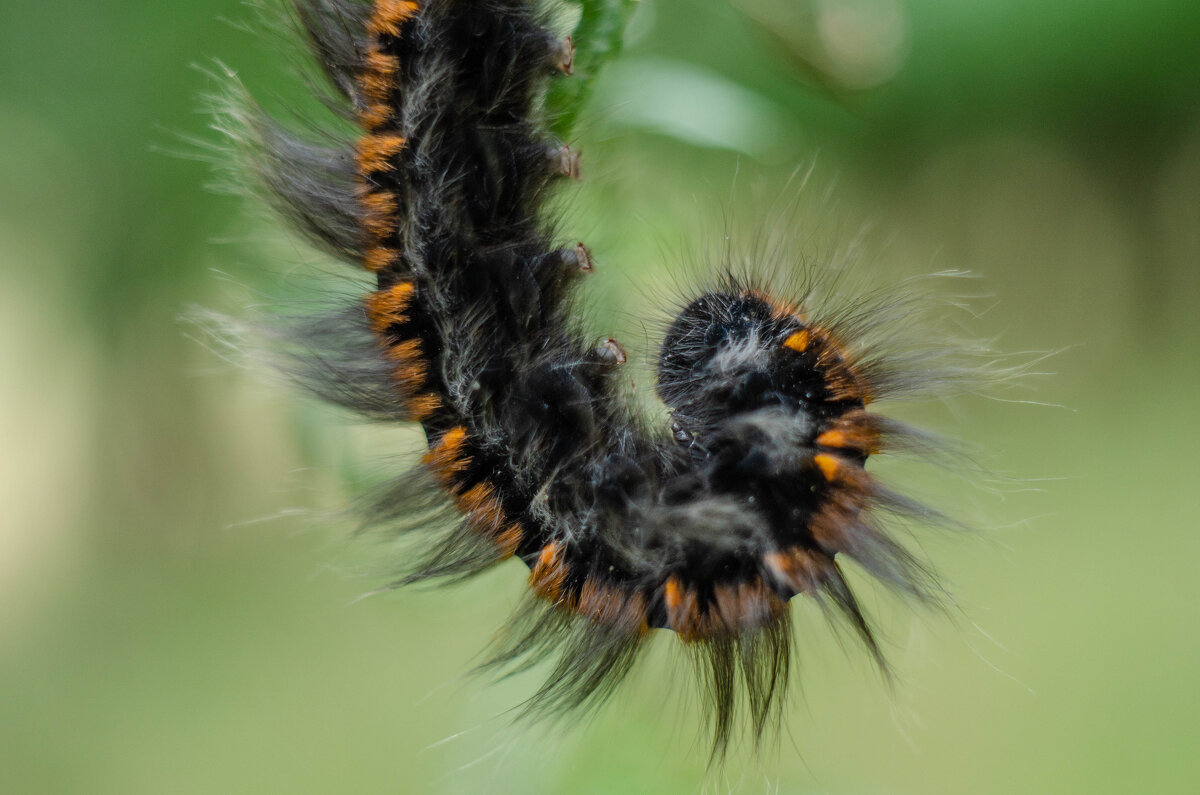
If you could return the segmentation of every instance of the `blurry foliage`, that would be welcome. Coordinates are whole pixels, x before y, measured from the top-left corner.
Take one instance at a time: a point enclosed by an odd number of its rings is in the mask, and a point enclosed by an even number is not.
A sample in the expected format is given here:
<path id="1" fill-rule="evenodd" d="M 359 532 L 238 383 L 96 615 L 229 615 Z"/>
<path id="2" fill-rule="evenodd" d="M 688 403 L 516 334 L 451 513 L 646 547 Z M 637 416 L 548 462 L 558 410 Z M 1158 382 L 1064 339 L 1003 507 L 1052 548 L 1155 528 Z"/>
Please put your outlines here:
<path id="1" fill-rule="evenodd" d="M 979 444 L 993 470 L 1031 479 L 1000 484 L 1005 500 L 933 475 L 927 489 L 960 514 L 980 503 L 993 543 L 928 543 L 976 626 L 915 621 L 879 602 L 904 680 L 893 700 L 801 607 L 804 700 L 797 699 L 780 755 L 763 764 L 779 791 L 1030 792 L 1188 792 L 1196 790 L 1200 601 L 1193 563 L 1200 555 L 1192 490 L 1200 275 L 1200 6 L 1190 0 L 975 0 L 585 1 L 578 22 L 602 31 L 631 12 L 625 51 L 593 84 L 561 82 L 552 95 L 584 156 L 585 182 L 561 198 L 562 227 L 592 245 L 601 267 L 587 287 L 592 324 L 650 355 L 660 296 L 729 234 L 752 242 L 767 215 L 788 226 L 817 264 L 834 259 L 868 221 L 867 255 L 853 267 L 887 278 L 952 267 L 982 272 L 971 333 L 999 336 L 1002 348 L 1066 349 L 1047 364 L 1059 374 L 1029 387 L 1028 398 L 1072 410 L 977 402 L 907 412 Z M 205 70 L 219 58 L 270 104 L 308 114 L 316 105 L 283 68 L 289 57 L 239 25 L 254 16 L 240 0 L 30 4 L 7 0 L 0 27 L 0 373 L 0 480 L 5 489 L 0 552 L 0 792 L 466 791 L 525 792 L 696 792 L 706 779 L 702 756 L 690 754 L 690 716 L 662 693 L 678 670 L 665 637 L 662 658 L 615 708 L 576 732 L 515 734 L 499 714 L 529 692 L 521 679 L 490 689 L 457 681 L 523 584 L 516 565 L 458 590 L 354 602 L 378 581 L 346 575 L 370 569 L 373 547 L 342 551 L 343 527 L 287 517 L 344 502 L 335 462 L 352 459 L 376 480 L 402 466 L 414 439 L 351 428 L 218 359 L 177 318 L 194 302 L 242 315 L 280 295 L 309 297 L 319 284 L 354 295 L 353 275 L 313 281 L 322 261 L 236 200 L 204 189 L 212 174 L 195 139 L 214 141 L 200 97 L 215 86 Z M 603 32 L 580 46 L 581 76 L 620 44 Z M 750 762 L 746 790 L 763 776 Z"/>
<path id="2" fill-rule="evenodd" d="M 578 6 L 578 20 L 570 35 L 576 49 L 572 79 L 556 81 L 552 84 L 547 101 L 553 132 L 561 138 L 569 138 L 582 107 L 589 97 L 593 83 L 604 65 L 620 54 L 628 20 L 636 5 L 637 0 L 567 0 L 573 6 Z"/>

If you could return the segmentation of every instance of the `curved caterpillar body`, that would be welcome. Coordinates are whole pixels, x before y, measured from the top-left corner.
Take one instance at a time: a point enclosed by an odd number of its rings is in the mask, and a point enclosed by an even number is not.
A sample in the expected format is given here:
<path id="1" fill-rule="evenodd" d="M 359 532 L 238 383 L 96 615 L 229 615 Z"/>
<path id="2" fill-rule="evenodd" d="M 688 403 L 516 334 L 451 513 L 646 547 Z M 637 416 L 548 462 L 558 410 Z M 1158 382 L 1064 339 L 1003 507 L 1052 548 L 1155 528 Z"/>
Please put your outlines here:
<path id="1" fill-rule="evenodd" d="M 572 317 L 573 288 L 593 263 L 583 244 L 559 245 L 540 210 L 556 179 L 578 176 L 578 157 L 546 133 L 540 101 L 547 80 L 571 79 L 573 45 L 549 32 L 525 0 L 294 0 L 313 49 L 361 129 L 357 140 L 328 150 L 294 137 L 262 118 L 252 122 L 264 149 L 259 171 L 286 211 L 315 242 L 372 273 L 377 285 L 358 307 L 306 330 L 307 380 L 320 394 L 375 418 L 420 423 L 428 442 L 422 467 L 380 500 L 373 519 L 403 522 L 422 490 L 435 486 L 459 517 L 448 524 L 427 510 L 415 522 L 444 531 L 428 553 L 408 562 L 402 581 L 466 576 L 514 555 L 528 566 L 531 597 L 502 638 L 489 663 L 512 671 L 554 654 L 558 665 L 528 706 L 551 715 L 598 703 L 626 673 L 653 629 L 670 629 L 698 656 L 702 685 L 711 705 L 716 748 L 724 747 L 740 714 L 758 737 L 767 729 L 786 687 L 791 645 L 789 599 L 803 593 L 846 618 L 878 658 L 879 648 L 838 563 L 846 555 L 889 585 L 923 598 L 933 587 L 923 568 L 871 520 L 874 512 L 922 510 L 879 486 L 864 467 L 898 428 L 866 409 L 892 382 L 875 352 L 854 344 L 848 331 L 734 277 L 688 303 L 669 326 L 658 359 L 658 394 L 671 412 L 670 427 L 652 427 L 622 399 L 618 379 L 626 353 L 615 340 L 585 340 Z"/>

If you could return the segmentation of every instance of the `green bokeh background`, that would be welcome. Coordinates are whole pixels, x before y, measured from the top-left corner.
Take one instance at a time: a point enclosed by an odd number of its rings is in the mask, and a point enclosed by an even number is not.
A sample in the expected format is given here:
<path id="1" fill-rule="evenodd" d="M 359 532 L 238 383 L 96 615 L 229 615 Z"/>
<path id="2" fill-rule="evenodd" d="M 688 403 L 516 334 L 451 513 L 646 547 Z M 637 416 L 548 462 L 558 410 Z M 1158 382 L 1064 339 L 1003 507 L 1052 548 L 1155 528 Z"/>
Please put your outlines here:
<path id="1" fill-rule="evenodd" d="M 487 686 L 464 675 L 523 587 L 516 562 L 454 590 L 361 596 L 380 583 L 366 572 L 379 550 L 347 541 L 347 525 L 322 518 L 370 482 L 400 469 L 416 444 L 411 432 L 364 429 L 224 360 L 182 316 L 196 304 L 244 317 L 263 302 L 309 296 L 331 284 L 323 261 L 237 199 L 213 191 L 203 143 L 215 141 L 202 102 L 214 58 L 229 64 L 268 105 L 308 108 L 279 48 L 241 28 L 254 14 L 236 0 L 34 4 L 5 0 L 0 31 L 0 652 L 0 791 L 8 793 L 487 792 L 1183 793 L 1200 791 L 1200 530 L 1196 505 L 1200 322 L 1200 6 L 1191 0 L 822 0 L 714 2 L 642 0 L 624 57 L 605 74 L 577 133 L 588 178 L 563 197 L 564 228 L 592 246 L 601 267 L 586 287 L 597 333 L 615 331 L 642 360 L 651 355 L 657 289 L 722 246 L 783 229 L 810 263 L 838 260 L 858 240 L 852 270 L 882 283 L 924 272 L 966 268 L 980 279 L 934 286 L 942 296 L 977 295 L 962 326 L 1007 351 L 1054 351 L 1017 390 L 896 411 L 975 445 L 988 473 L 962 479 L 900 465 L 889 470 L 984 530 L 968 540 L 920 537 L 962 605 L 954 618 L 916 615 L 872 594 L 899 677 L 890 693 L 855 648 L 843 649 L 807 604 L 796 609 L 803 670 L 785 736 L 760 756 L 736 752 L 724 772 L 707 771 L 671 637 L 664 637 L 608 710 L 569 731 L 510 728 L 505 710 L 532 691 L 533 678 Z"/>

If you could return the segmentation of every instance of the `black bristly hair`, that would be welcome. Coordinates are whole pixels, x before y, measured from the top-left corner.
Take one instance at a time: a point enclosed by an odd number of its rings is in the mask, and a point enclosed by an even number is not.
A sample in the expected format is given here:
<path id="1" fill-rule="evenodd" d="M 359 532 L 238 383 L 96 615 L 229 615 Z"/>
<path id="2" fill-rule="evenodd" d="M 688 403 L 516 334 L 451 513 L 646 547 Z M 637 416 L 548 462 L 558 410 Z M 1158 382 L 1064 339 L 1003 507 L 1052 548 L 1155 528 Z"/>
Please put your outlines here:
<path id="1" fill-rule="evenodd" d="M 658 394 L 672 414 L 668 428 L 648 423 L 621 393 L 618 376 L 627 355 L 615 339 L 585 340 L 572 312 L 574 288 L 593 263 L 583 244 L 561 244 L 540 211 L 556 180 L 580 175 L 577 155 L 548 134 L 541 102 L 547 79 L 570 79 L 573 45 L 551 33 L 527 0 L 292 0 L 313 52 L 359 127 L 358 139 L 326 148 L 294 136 L 255 110 L 243 112 L 244 131 L 261 149 L 254 170 L 281 208 L 313 242 L 374 275 L 375 286 L 359 305 L 301 328 L 292 372 L 320 395 L 376 419 L 421 424 L 428 444 L 421 466 L 378 498 L 367 519 L 371 524 L 428 530 L 424 553 L 406 561 L 398 583 L 469 576 L 513 555 L 529 566 L 529 594 L 483 667 L 514 672 L 550 656 L 558 662 L 526 711 L 551 717 L 599 704 L 629 670 L 652 630 L 669 629 L 695 654 L 718 755 L 742 718 L 758 739 L 777 722 L 793 650 L 788 600 L 803 593 L 848 622 L 882 665 L 876 639 L 841 569 L 843 556 L 902 593 L 933 601 L 941 593 L 925 568 L 877 525 L 880 515 L 930 517 L 924 509 L 882 487 L 865 469 L 868 458 L 904 436 L 900 427 L 867 409 L 902 383 L 878 351 L 856 337 L 861 315 L 822 316 L 810 306 L 778 298 L 751 280 L 730 275 L 688 303 L 668 326 L 658 359 Z"/>

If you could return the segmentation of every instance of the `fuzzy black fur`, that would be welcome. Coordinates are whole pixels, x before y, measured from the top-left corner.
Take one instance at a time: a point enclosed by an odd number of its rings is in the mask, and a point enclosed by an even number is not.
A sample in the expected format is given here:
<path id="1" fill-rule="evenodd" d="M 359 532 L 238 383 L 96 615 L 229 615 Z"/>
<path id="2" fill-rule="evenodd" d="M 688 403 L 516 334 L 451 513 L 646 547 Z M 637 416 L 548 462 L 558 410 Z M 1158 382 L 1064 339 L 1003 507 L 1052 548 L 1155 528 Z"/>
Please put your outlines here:
<path id="1" fill-rule="evenodd" d="M 553 655 L 559 663 L 527 708 L 553 716 L 601 702 L 631 667 L 650 630 L 672 628 L 695 654 L 718 753 L 744 715 L 756 739 L 771 727 L 788 682 L 792 641 L 787 600 L 802 592 L 844 617 L 879 658 L 871 630 L 838 564 L 847 555 L 891 587 L 927 599 L 938 590 L 919 562 L 875 526 L 879 512 L 925 516 L 924 510 L 883 489 L 864 471 L 866 460 L 900 434 L 865 407 L 902 382 L 873 349 L 859 344 L 854 323 L 812 316 L 808 307 L 786 305 L 736 277 L 691 301 L 670 324 L 658 360 L 658 393 L 672 413 L 671 428 L 651 428 L 621 396 L 616 376 L 625 354 L 615 342 L 583 340 L 572 317 L 572 289 L 588 263 L 585 249 L 559 246 L 540 211 L 563 162 L 543 123 L 540 95 L 564 47 L 525 0 L 425 0 L 418 8 L 388 1 L 294 0 L 314 54 L 364 130 L 361 141 L 330 149 L 295 139 L 264 118 L 247 123 L 263 148 L 256 170 L 287 215 L 324 249 L 375 272 L 378 288 L 363 307 L 311 324 L 293 370 L 321 395 L 376 419 L 421 422 L 430 445 L 424 467 L 385 493 L 367 518 L 378 526 L 421 526 L 435 531 L 423 554 L 407 561 L 399 582 L 467 576 L 514 554 L 531 568 L 531 593 L 483 667 L 511 672 Z"/>

